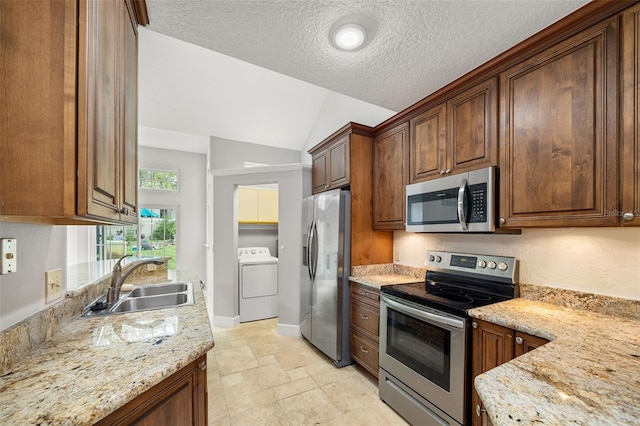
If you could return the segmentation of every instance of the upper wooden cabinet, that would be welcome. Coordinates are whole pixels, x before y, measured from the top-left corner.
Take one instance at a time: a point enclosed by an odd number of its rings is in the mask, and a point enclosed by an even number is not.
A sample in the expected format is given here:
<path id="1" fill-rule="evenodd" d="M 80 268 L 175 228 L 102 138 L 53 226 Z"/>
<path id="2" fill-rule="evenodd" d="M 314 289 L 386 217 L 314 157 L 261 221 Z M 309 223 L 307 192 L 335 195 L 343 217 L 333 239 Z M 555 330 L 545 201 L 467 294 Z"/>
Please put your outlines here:
<path id="1" fill-rule="evenodd" d="M 618 19 L 614 17 L 598 24 L 509 69 L 500 76 L 502 99 L 501 106 L 504 119 L 501 144 L 500 176 L 501 188 L 500 217 L 505 220 L 504 227 L 599 226 L 617 224 L 618 217 L 610 212 L 618 211 L 618 143 L 617 139 L 618 115 Z"/>
<path id="2" fill-rule="evenodd" d="M 40 1 L 37 8 L 27 2 L 1 1 L 0 8 L 2 19 L 2 91 L 6 96 L 0 106 L 1 126 L 0 149 L 4 155 L 0 172 L 0 216 L 2 220 L 11 221 L 66 224 L 91 223 L 136 223 L 137 216 L 137 24 L 146 22 L 146 7 L 144 2 L 82 0 L 52 1 Z"/>
<path id="3" fill-rule="evenodd" d="M 345 135 L 334 141 L 319 151 L 315 151 L 312 155 L 312 193 L 322 192 L 350 184 L 350 135 Z"/>
<path id="4" fill-rule="evenodd" d="M 621 184 L 621 208 L 618 214 L 623 225 L 628 226 L 640 226 L 640 91 L 639 87 L 640 81 L 640 5 L 636 5 L 622 13 L 622 34 L 621 39 L 622 63 L 622 133 L 621 137 L 622 141 L 621 170 L 620 180 Z"/>
<path id="5" fill-rule="evenodd" d="M 373 193 L 373 211 L 374 215 L 373 228 L 389 230 L 404 229 L 405 217 L 405 193 L 407 181 L 408 159 L 408 145 L 409 123 L 403 123 L 378 135 L 374 140 Z"/>
<path id="6" fill-rule="evenodd" d="M 497 78 L 491 78 L 453 97 L 446 102 L 431 108 L 410 120 L 410 182 L 413 183 L 497 164 L 497 137 L 498 129 Z"/>
<path id="7" fill-rule="evenodd" d="M 372 139 L 372 128 L 355 123 L 349 123 L 309 151 L 312 156 L 312 179 L 313 193 L 317 193 L 322 191 L 339 187 L 349 187 L 351 195 L 351 266 L 387 263 L 392 262 L 393 233 L 374 230 L 373 223 L 373 182 L 374 149 Z"/>

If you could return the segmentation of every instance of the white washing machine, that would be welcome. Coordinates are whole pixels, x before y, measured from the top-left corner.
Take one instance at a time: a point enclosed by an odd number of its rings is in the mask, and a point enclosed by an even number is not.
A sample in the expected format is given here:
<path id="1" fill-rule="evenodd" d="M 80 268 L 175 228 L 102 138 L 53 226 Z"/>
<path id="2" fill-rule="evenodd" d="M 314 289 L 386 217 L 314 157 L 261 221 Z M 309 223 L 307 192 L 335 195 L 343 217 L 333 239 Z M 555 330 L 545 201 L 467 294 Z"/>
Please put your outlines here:
<path id="1" fill-rule="evenodd" d="M 268 247 L 247 247 L 238 249 L 239 279 L 239 308 L 240 322 L 244 322 L 276 317 L 278 316 L 278 258 L 271 256 Z"/>

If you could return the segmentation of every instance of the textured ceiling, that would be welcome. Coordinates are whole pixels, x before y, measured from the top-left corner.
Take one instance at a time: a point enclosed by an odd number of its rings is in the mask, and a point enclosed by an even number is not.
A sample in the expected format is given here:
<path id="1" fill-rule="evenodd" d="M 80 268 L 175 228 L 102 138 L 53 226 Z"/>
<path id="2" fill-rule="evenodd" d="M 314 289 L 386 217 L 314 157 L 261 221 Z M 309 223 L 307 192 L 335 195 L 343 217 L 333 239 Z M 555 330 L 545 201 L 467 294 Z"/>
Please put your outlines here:
<path id="1" fill-rule="evenodd" d="M 402 110 L 585 4 L 587 0 L 520 0 L 516 1 L 460 0 L 437 1 L 433 0 L 325 0 L 321 1 L 283 0 L 147 0 L 150 19 L 149 29 L 322 87 L 394 111 Z M 342 52 L 333 47 L 329 39 L 330 28 L 339 20 L 349 15 L 359 15 L 373 38 L 363 49 L 355 52 Z"/>

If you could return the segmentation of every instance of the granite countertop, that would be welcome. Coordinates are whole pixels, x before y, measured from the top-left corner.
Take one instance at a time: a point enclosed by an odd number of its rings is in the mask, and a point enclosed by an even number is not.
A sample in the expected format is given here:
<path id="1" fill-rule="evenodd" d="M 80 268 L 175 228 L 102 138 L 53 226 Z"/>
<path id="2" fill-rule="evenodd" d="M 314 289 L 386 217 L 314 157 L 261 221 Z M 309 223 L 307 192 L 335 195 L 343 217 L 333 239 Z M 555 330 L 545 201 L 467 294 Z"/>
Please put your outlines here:
<path id="1" fill-rule="evenodd" d="M 363 285 L 379 289 L 385 285 L 400 284 L 420 282 L 424 280 L 415 277 L 393 273 L 387 274 L 372 275 L 356 276 L 350 276 L 349 280 Z"/>
<path id="2" fill-rule="evenodd" d="M 71 321 L 61 330 L 0 377 L 0 421 L 4 424 L 88 425 L 96 422 L 206 353 L 214 344 L 204 299 L 197 276 L 191 273 L 176 272 L 170 280 L 157 278 L 156 282 L 192 281 L 194 286 L 195 305 L 100 317 L 78 318 Z"/>
<path id="3" fill-rule="evenodd" d="M 478 376 L 473 383 L 494 425 L 565 424 L 598 425 L 637 424 L 640 418 L 640 400 L 637 393 L 640 388 L 640 321 L 606 315 L 524 299 L 516 299 L 470 310 L 470 316 L 550 340 L 547 344 Z"/>

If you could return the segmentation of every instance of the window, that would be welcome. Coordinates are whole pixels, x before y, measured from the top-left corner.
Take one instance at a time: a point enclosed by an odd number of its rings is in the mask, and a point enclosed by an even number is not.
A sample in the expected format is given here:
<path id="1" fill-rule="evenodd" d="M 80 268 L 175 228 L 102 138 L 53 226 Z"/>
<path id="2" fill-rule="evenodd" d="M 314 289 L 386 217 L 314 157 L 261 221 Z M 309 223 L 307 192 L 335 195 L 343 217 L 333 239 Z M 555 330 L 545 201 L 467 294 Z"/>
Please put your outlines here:
<path id="1" fill-rule="evenodd" d="M 146 189 L 168 191 L 178 191 L 178 172 L 176 171 L 157 170 L 147 169 L 139 169 L 139 188 Z"/>
<path id="2" fill-rule="evenodd" d="M 101 225 L 95 227 L 95 260 L 117 259 L 126 254 L 131 255 L 135 258 L 160 257 L 169 256 L 168 269 L 176 270 L 176 230 L 177 220 L 176 209 L 156 209 L 140 207 L 139 225 L 117 226 L 105 226 Z"/>

